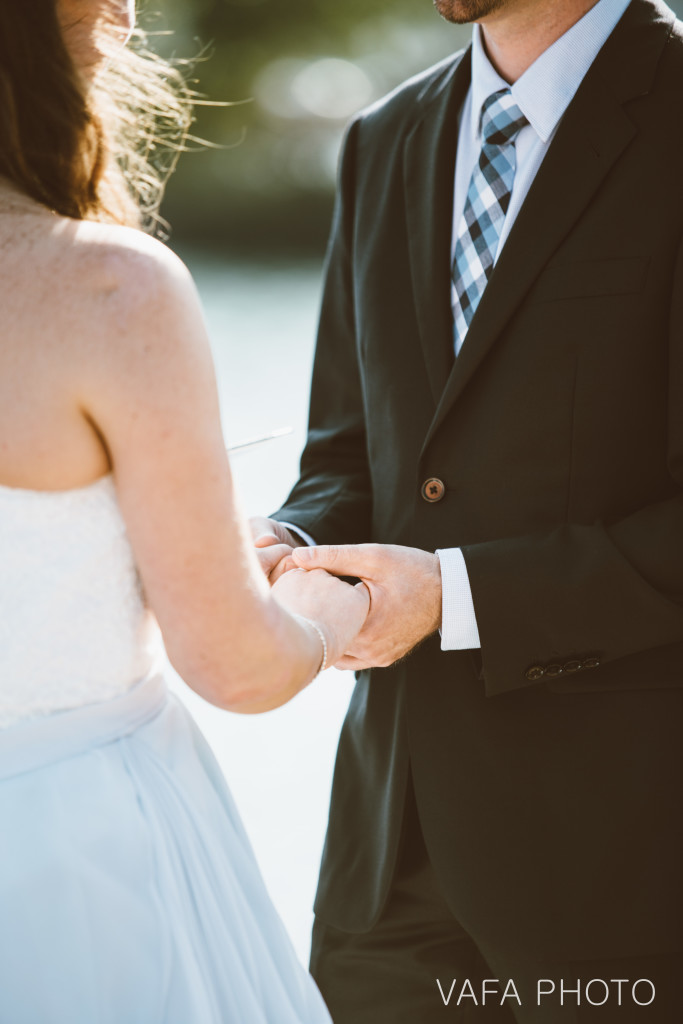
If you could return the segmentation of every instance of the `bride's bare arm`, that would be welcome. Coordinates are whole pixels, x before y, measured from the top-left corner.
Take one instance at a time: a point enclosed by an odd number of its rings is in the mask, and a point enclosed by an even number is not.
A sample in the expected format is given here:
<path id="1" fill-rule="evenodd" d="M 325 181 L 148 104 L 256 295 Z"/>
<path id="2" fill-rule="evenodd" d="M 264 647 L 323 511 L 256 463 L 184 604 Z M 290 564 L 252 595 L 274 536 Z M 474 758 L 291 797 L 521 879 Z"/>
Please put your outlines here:
<path id="1" fill-rule="evenodd" d="M 133 232 L 113 230 L 93 251 L 89 276 L 93 279 L 85 309 L 90 335 L 81 370 L 80 406 L 107 448 L 116 482 L 119 498 L 149 603 L 159 622 L 171 662 L 188 683 L 211 702 L 235 711 L 261 711 L 285 703 L 314 677 L 321 660 L 321 641 L 315 630 L 296 619 L 277 603 L 259 567 L 233 485 L 221 427 L 213 363 L 196 290 L 184 265 L 164 247 Z M 322 574 L 302 574 L 301 587 L 308 589 L 303 607 L 319 606 L 332 658 L 340 656 L 362 625 L 367 609 L 367 596 Z"/>

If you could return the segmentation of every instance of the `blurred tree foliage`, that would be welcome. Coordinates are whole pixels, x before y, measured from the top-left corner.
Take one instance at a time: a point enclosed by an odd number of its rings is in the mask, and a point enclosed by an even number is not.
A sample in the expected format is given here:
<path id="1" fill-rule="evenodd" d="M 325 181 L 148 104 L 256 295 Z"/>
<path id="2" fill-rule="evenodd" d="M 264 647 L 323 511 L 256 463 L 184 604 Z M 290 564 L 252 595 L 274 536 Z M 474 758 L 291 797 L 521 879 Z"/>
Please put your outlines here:
<path id="1" fill-rule="evenodd" d="M 444 23 L 427 0 L 140 0 L 142 26 L 151 32 L 155 49 L 178 58 L 198 58 L 191 76 L 197 90 L 211 102 L 230 105 L 198 107 L 195 134 L 212 145 L 182 159 L 169 188 L 163 212 L 173 225 L 173 241 L 217 246 L 226 255 L 272 257 L 322 252 L 329 226 L 337 156 L 344 127 L 351 115 L 408 77 L 468 43 L 471 31 Z M 683 0 L 675 0 L 670 6 L 683 14 Z"/>
<path id="2" fill-rule="evenodd" d="M 173 226 L 173 241 L 218 245 L 227 254 L 260 254 L 319 253 L 324 246 L 329 226 L 337 156 L 344 128 L 351 115 L 411 75 L 468 43 L 471 30 L 456 28 L 441 21 L 429 0 L 151 0 L 143 0 L 138 20 L 150 34 L 155 50 L 179 58 L 198 58 L 191 75 L 196 89 L 211 102 L 232 105 L 198 107 L 194 133 L 212 145 L 182 158 L 168 190 L 164 213 Z"/>

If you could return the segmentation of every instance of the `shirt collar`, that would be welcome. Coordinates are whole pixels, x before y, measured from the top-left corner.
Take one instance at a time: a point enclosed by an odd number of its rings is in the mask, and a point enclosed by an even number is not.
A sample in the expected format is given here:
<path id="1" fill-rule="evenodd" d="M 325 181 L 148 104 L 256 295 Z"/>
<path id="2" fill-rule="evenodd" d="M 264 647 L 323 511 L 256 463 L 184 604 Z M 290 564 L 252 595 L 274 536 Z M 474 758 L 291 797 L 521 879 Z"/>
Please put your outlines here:
<path id="1" fill-rule="evenodd" d="M 598 0 L 597 4 L 538 58 L 513 85 L 509 86 L 493 67 L 485 51 L 480 26 L 474 25 L 472 56 L 472 121 L 476 135 L 480 137 L 482 105 L 492 93 L 509 87 L 512 95 L 520 109 L 543 142 L 549 141 L 595 58 L 629 5 L 630 0 Z"/>

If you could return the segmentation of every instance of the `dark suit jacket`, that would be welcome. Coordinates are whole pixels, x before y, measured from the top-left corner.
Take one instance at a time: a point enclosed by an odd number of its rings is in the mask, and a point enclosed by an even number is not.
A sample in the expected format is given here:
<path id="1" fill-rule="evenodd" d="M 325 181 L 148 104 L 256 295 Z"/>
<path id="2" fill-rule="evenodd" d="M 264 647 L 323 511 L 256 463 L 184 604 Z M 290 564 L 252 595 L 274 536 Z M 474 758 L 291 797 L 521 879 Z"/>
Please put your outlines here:
<path id="1" fill-rule="evenodd" d="M 456 363 L 453 358 L 449 271 L 457 116 L 470 82 L 469 50 L 409 82 L 357 119 L 346 137 L 314 371 L 309 437 L 300 478 L 279 517 L 300 524 L 321 543 L 376 541 L 434 549 L 463 546 L 482 642 L 482 652 L 442 652 L 436 635 L 400 665 L 360 674 L 341 739 L 316 913 L 350 932 L 367 930 L 381 911 L 395 862 L 409 765 L 427 845 L 450 908 L 476 941 L 534 956 L 576 958 L 639 954 L 683 949 L 683 26 L 659 0 L 634 0 L 589 72 L 563 120 L 507 242 Z M 447 492 L 438 504 L 424 501 L 420 487 L 429 476 L 442 479 Z"/>

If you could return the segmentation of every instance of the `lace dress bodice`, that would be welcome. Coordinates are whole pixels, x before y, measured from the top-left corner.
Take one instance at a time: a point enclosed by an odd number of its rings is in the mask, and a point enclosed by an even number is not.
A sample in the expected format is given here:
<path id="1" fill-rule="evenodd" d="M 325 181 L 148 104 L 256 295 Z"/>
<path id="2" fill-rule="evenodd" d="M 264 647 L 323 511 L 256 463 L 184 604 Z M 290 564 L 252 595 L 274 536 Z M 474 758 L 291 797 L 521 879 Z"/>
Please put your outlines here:
<path id="1" fill-rule="evenodd" d="M 120 696 L 157 667 L 162 651 L 159 629 L 146 606 L 134 559 L 111 474 L 84 488 L 59 492 L 37 492 L 0 486 L 0 730 L 27 720 Z"/>

